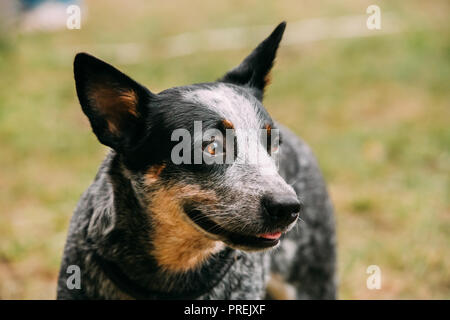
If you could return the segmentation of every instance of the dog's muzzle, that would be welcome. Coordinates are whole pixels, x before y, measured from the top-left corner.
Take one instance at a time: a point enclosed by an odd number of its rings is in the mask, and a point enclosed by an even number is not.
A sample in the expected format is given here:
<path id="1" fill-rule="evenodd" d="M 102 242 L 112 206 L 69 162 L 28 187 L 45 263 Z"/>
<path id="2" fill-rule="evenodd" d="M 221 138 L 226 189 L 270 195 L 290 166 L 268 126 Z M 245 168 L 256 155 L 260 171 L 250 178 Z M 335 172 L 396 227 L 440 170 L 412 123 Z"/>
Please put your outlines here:
<path id="1" fill-rule="evenodd" d="M 199 209 L 189 206 L 185 206 L 185 212 L 191 222 L 208 235 L 216 240 L 220 240 L 233 247 L 246 250 L 258 250 L 267 249 L 279 245 L 281 235 L 285 232 L 289 231 L 295 223 L 299 215 L 301 205 L 296 197 L 277 195 L 279 196 L 271 195 L 262 198 L 261 203 L 261 208 L 263 217 L 269 224 L 271 229 L 260 233 L 250 234 L 246 234 L 228 230 L 225 226 L 220 225 L 214 221 Z"/>

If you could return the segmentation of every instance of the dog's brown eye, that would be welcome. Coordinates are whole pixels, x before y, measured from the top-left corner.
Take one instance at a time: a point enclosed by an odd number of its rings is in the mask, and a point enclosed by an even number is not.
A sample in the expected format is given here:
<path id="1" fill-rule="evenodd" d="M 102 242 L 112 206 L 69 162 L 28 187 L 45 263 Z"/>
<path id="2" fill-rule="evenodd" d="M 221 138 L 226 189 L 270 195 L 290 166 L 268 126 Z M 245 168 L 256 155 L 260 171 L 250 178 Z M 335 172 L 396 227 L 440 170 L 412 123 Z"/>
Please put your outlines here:
<path id="1" fill-rule="evenodd" d="M 214 143 L 209 144 L 207 148 L 207 152 L 212 155 L 215 155 L 216 154 L 216 150 L 218 145 L 217 142 L 212 142 Z"/>
<path id="2" fill-rule="evenodd" d="M 212 156 L 216 156 L 221 154 L 224 153 L 223 147 L 220 141 L 218 140 L 213 139 L 212 141 L 207 141 L 209 142 L 204 143 L 203 149 L 208 155 Z"/>

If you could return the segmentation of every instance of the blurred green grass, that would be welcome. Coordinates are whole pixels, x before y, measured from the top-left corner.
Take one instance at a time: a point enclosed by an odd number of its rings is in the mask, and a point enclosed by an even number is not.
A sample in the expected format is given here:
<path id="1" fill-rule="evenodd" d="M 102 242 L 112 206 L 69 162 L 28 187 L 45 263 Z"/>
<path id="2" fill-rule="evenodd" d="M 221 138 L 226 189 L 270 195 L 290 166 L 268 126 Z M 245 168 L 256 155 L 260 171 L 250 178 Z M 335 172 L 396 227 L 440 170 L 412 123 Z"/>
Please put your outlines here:
<path id="1" fill-rule="evenodd" d="M 430 298 L 450 298 L 450 181 L 448 175 L 450 168 L 450 113 L 449 92 L 450 70 L 450 32 L 448 21 L 449 4 L 445 1 L 380 1 L 381 10 L 392 12 L 410 27 L 405 32 L 366 38 L 326 40 L 300 46 L 285 46 L 280 50 L 265 104 L 275 119 L 286 124 L 311 145 L 325 174 L 336 209 L 338 224 L 340 297 L 345 299 Z M 70 217 L 80 195 L 91 182 L 106 151 L 92 134 L 76 99 L 72 75 L 72 59 L 76 52 L 86 50 L 107 60 L 156 92 L 171 86 L 213 80 L 240 61 L 250 49 L 195 53 L 188 56 L 167 58 L 158 44 L 162 38 L 185 32 L 216 28 L 275 24 L 282 20 L 293 21 L 302 19 L 364 13 L 371 1 L 349 1 L 341 4 L 331 1 L 283 1 L 177 2 L 158 3 L 134 1 L 124 7 L 121 1 L 87 1 L 89 15 L 81 30 L 63 30 L 59 32 L 23 34 L 0 46 L 0 283 L 0 298 L 54 298 L 57 273 Z M 133 64 L 122 65 L 97 44 L 134 43 L 148 45 L 148 55 Z M 366 268 L 373 264 L 380 266 L 383 278 L 381 290 L 370 291 L 366 287 Z"/>

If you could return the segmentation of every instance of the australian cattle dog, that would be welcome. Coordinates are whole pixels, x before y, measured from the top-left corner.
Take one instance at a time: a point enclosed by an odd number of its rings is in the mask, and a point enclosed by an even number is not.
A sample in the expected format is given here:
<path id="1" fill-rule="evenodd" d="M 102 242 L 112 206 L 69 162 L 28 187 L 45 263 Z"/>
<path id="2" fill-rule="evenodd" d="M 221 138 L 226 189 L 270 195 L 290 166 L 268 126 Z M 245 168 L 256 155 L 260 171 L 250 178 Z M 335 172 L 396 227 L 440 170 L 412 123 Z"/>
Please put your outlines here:
<path id="1" fill-rule="evenodd" d="M 272 119 L 263 105 L 263 95 L 286 24 L 283 22 L 237 66 L 216 81 L 177 87 L 154 93 L 112 66 L 86 53 L 77 53 L 74 63 L 74 75 L 79 102 L 98 140 L 110 149 L 93 182 L 80 199 L 71 221 L 59 276 L 57 297 L 61 299 L 336 299 L 335 259 L 335 226 L 332 206 L 318 165 L 309 147 L 290 131 Z M 80 283 L 72 283 L 77 270 Z"/>

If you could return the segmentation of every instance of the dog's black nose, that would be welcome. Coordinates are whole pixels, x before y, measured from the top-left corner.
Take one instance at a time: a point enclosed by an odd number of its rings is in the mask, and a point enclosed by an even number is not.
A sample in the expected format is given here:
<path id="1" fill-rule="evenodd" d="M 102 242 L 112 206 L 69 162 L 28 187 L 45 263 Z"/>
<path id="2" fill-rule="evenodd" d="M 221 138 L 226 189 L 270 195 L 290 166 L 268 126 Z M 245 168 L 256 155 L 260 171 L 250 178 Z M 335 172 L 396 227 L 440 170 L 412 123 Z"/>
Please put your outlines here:
<path id="1" fill-rule="evenodd" d="M 294 221 L 297 217 L 301 208 L 301 204 L 296 196 L 281 194 L 267 194 L 262 199 L 262 205 L 264 209 L 265 214 L 274 219 L 278 222 L 283 223 L 290 223 Z"/>

